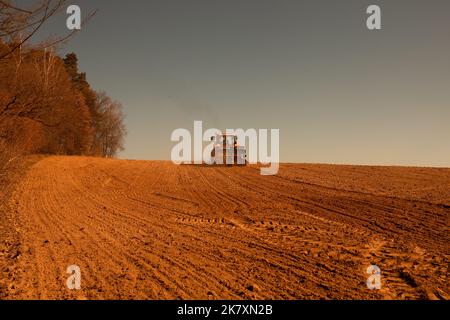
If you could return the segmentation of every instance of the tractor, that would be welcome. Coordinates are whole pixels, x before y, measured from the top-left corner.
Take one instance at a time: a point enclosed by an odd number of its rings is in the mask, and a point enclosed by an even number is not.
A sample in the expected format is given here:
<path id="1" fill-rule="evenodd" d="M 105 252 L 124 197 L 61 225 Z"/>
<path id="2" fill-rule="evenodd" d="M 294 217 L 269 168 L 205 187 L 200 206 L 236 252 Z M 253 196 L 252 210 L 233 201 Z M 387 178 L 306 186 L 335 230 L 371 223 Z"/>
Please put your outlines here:
<path id="1" fill-rule="evenodd" d="M 238 138 L 236 135 L 222 134 L 218 134 L 212 137 L 210 141 L 214 141 L 214 146 L 211 155 L 212 159 L 216 165 L 227 165 L 231 166 L 235 165 L 242 166 L 247 166 L 247 157 L 246 150 L 245 146 L 239 146 L 238 142 Z"/>

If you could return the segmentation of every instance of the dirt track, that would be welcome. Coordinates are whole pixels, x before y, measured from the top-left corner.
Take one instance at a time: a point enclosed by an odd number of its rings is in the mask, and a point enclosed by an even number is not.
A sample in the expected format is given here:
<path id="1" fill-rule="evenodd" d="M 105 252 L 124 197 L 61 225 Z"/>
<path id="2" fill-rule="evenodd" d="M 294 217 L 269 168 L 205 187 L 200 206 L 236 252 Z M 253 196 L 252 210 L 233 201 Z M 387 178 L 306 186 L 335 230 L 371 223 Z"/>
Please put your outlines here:
<path id="1" fill-rule="evenodd" d="M 142 162 L 70 157 L 49 157 L 35 164 L 21 182 L 11 201 L 15 210 L 16 228 L 20 235 L 19 255 L 10 260 L 7 298 L 14 299 L 309 299 L 381 299 L 450 299 L 450 286 L 448 281 L 450 198 L 450 169 L 389 168 L 313 165 L 283 165 L 277 177 L 262 177 L 256 167 L 242 168 L 179 166 L 166 162 Z M 382 269 L 382 290 L 375 292 L 366 288 L 366 268 L 373 263 Z M 79 292 L 66 289 L 66 270 L 69 265 L 79 265 L 82 273 L 82 288 Z"/>

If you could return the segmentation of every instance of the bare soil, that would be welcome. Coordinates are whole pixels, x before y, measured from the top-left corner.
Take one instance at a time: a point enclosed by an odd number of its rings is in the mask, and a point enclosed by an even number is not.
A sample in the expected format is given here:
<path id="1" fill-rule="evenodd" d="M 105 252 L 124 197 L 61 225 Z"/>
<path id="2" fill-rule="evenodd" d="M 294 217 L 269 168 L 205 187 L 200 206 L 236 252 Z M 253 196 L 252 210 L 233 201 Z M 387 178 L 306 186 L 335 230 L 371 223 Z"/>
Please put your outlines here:
<path id="1" fill-rule="evenodd" d="M 3 251 L 1 295 L 7 299 L 450 299 L 449 273 L 450 169 L 285 164 L 276 177 L 261 176 L 258 167 L 232 167 L 176 166 L 168 162 L 109 160 L 79 157 L 48 157 L 34 164 L 18 183 L 8 203 L 16 238 L 10 238 L 17 250 L 13 255 L 9 249 Z M 382 290 L 373 291 L 366 288 L 367 268 L 374 263 L 382 269 Z M 66 286 L 68 265 L 79 265 L 82 276 L 81 291 L 71 291 Z"/>

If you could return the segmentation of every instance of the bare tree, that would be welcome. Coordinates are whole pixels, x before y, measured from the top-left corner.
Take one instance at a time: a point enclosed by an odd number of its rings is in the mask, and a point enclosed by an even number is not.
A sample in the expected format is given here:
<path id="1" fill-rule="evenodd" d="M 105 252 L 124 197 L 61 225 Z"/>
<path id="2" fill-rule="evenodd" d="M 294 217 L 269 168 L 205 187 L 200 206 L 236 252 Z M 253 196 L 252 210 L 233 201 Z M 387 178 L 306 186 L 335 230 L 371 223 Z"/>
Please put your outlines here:
<path id="1" fill-rule="evenodd" d="M 7 57 L 19 49 L 36 34 L 39 29 L 53 16 L 62 10 L 67 2 L 67 0 L 36 0 L 36 4 L 27 6 L 16 4 L 11 0 L 0 0 L 0 41 L 10 44 L 8 50 L 0 53 L 0 60 Z M 40 49 L 52 47 L 67 40 L 79 30 L 74 30 L 63 36 L 40 46 Z M 97 11 L 94 11 L 83 20 L 83 25 L 95 15 Z"/>
<path id="2" fill-rule="evenodd" d="M 73 32 L 55 41 L 39 45 L 26 45 L 27 41 L 37 32 L 46 21 L 64 7 L 66 0 L 36 0 L 34 5 L 24 6 L 20 1 L 0 0 L 0 162 L 8 161 L 16 155 L 39 153 L 79 155 L 97 155 L 107 157 L 113 157 L 122 150 L 126 133 L 121 104 L 112 100 L 103 93 L 98 95 L 87 82 L 85 73 L 78 72 L 76 55 L 72 54 L 63 59 L 56 54 L 54 46 L 69 38 Z M 82 22 L 84 23 L 94 15 L 96 11 Z"/>
<path id="3" fill-rule="evenodd" d="M 73 87 L 72 81 L 66 71 L 63 60 L 54 54 L 52 50 L 35 50 L 24 58 L 23 64 L 15 78 L 12 76 L 16 70 L 11 57 L 0 62 L 0 79 L 4 77 L 4 81 L 0 81 L 0 143 L 18 149 L 21 154 L 35 153 L 68 154 L 87 154 L 91 153 L 94 137 L 94 129 L 92 125 L 92 117 L 81 93 Z"/>
<path id="4" fill-rule="evenodd" d="M 103 92 L 97 94 L 97 102 L 99 109 L 100 118 L 97 125 L 98 125 L 96 139 L 99 148 L 103 157 L 115 157 L 119 151 L 124 150 L 124 139 L 126 135 L 126 129 L 124 123 L 124 117 L 121 103 L 114 101 Z"/>

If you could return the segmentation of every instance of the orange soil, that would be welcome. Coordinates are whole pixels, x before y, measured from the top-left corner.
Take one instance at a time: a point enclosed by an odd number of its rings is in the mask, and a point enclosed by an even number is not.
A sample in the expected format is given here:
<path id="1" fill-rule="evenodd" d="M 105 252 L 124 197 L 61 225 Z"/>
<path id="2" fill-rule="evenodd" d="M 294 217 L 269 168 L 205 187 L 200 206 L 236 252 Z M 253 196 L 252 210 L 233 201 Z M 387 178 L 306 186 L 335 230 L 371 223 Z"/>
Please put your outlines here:
<path id="1" fill-rule="evenodd" d="M 282 164 L 278 177 L 261 176 L 257 167 L 232 167 L 176 166 L 167 162 L 110 160 L 76 157 L 49 157 L 35 164 L 20 183 L 12 198 L 16 230 L 19 234 L 19 252 L 11 258 L 6 274 L 9 285 L 4 295 L 9 299 L 381 299 L 448 299 L 450 295 L 448 276 L 449 257 L 450 169 L 438 169 Z M 372 264 L 378 265 L 382 271 L 382 290 L 369 291 L 366 286 L 366 268 Z M 68 265 L 80 265 L 82 276 L 82 290 L 70 291 L 66 287 Z"/>

